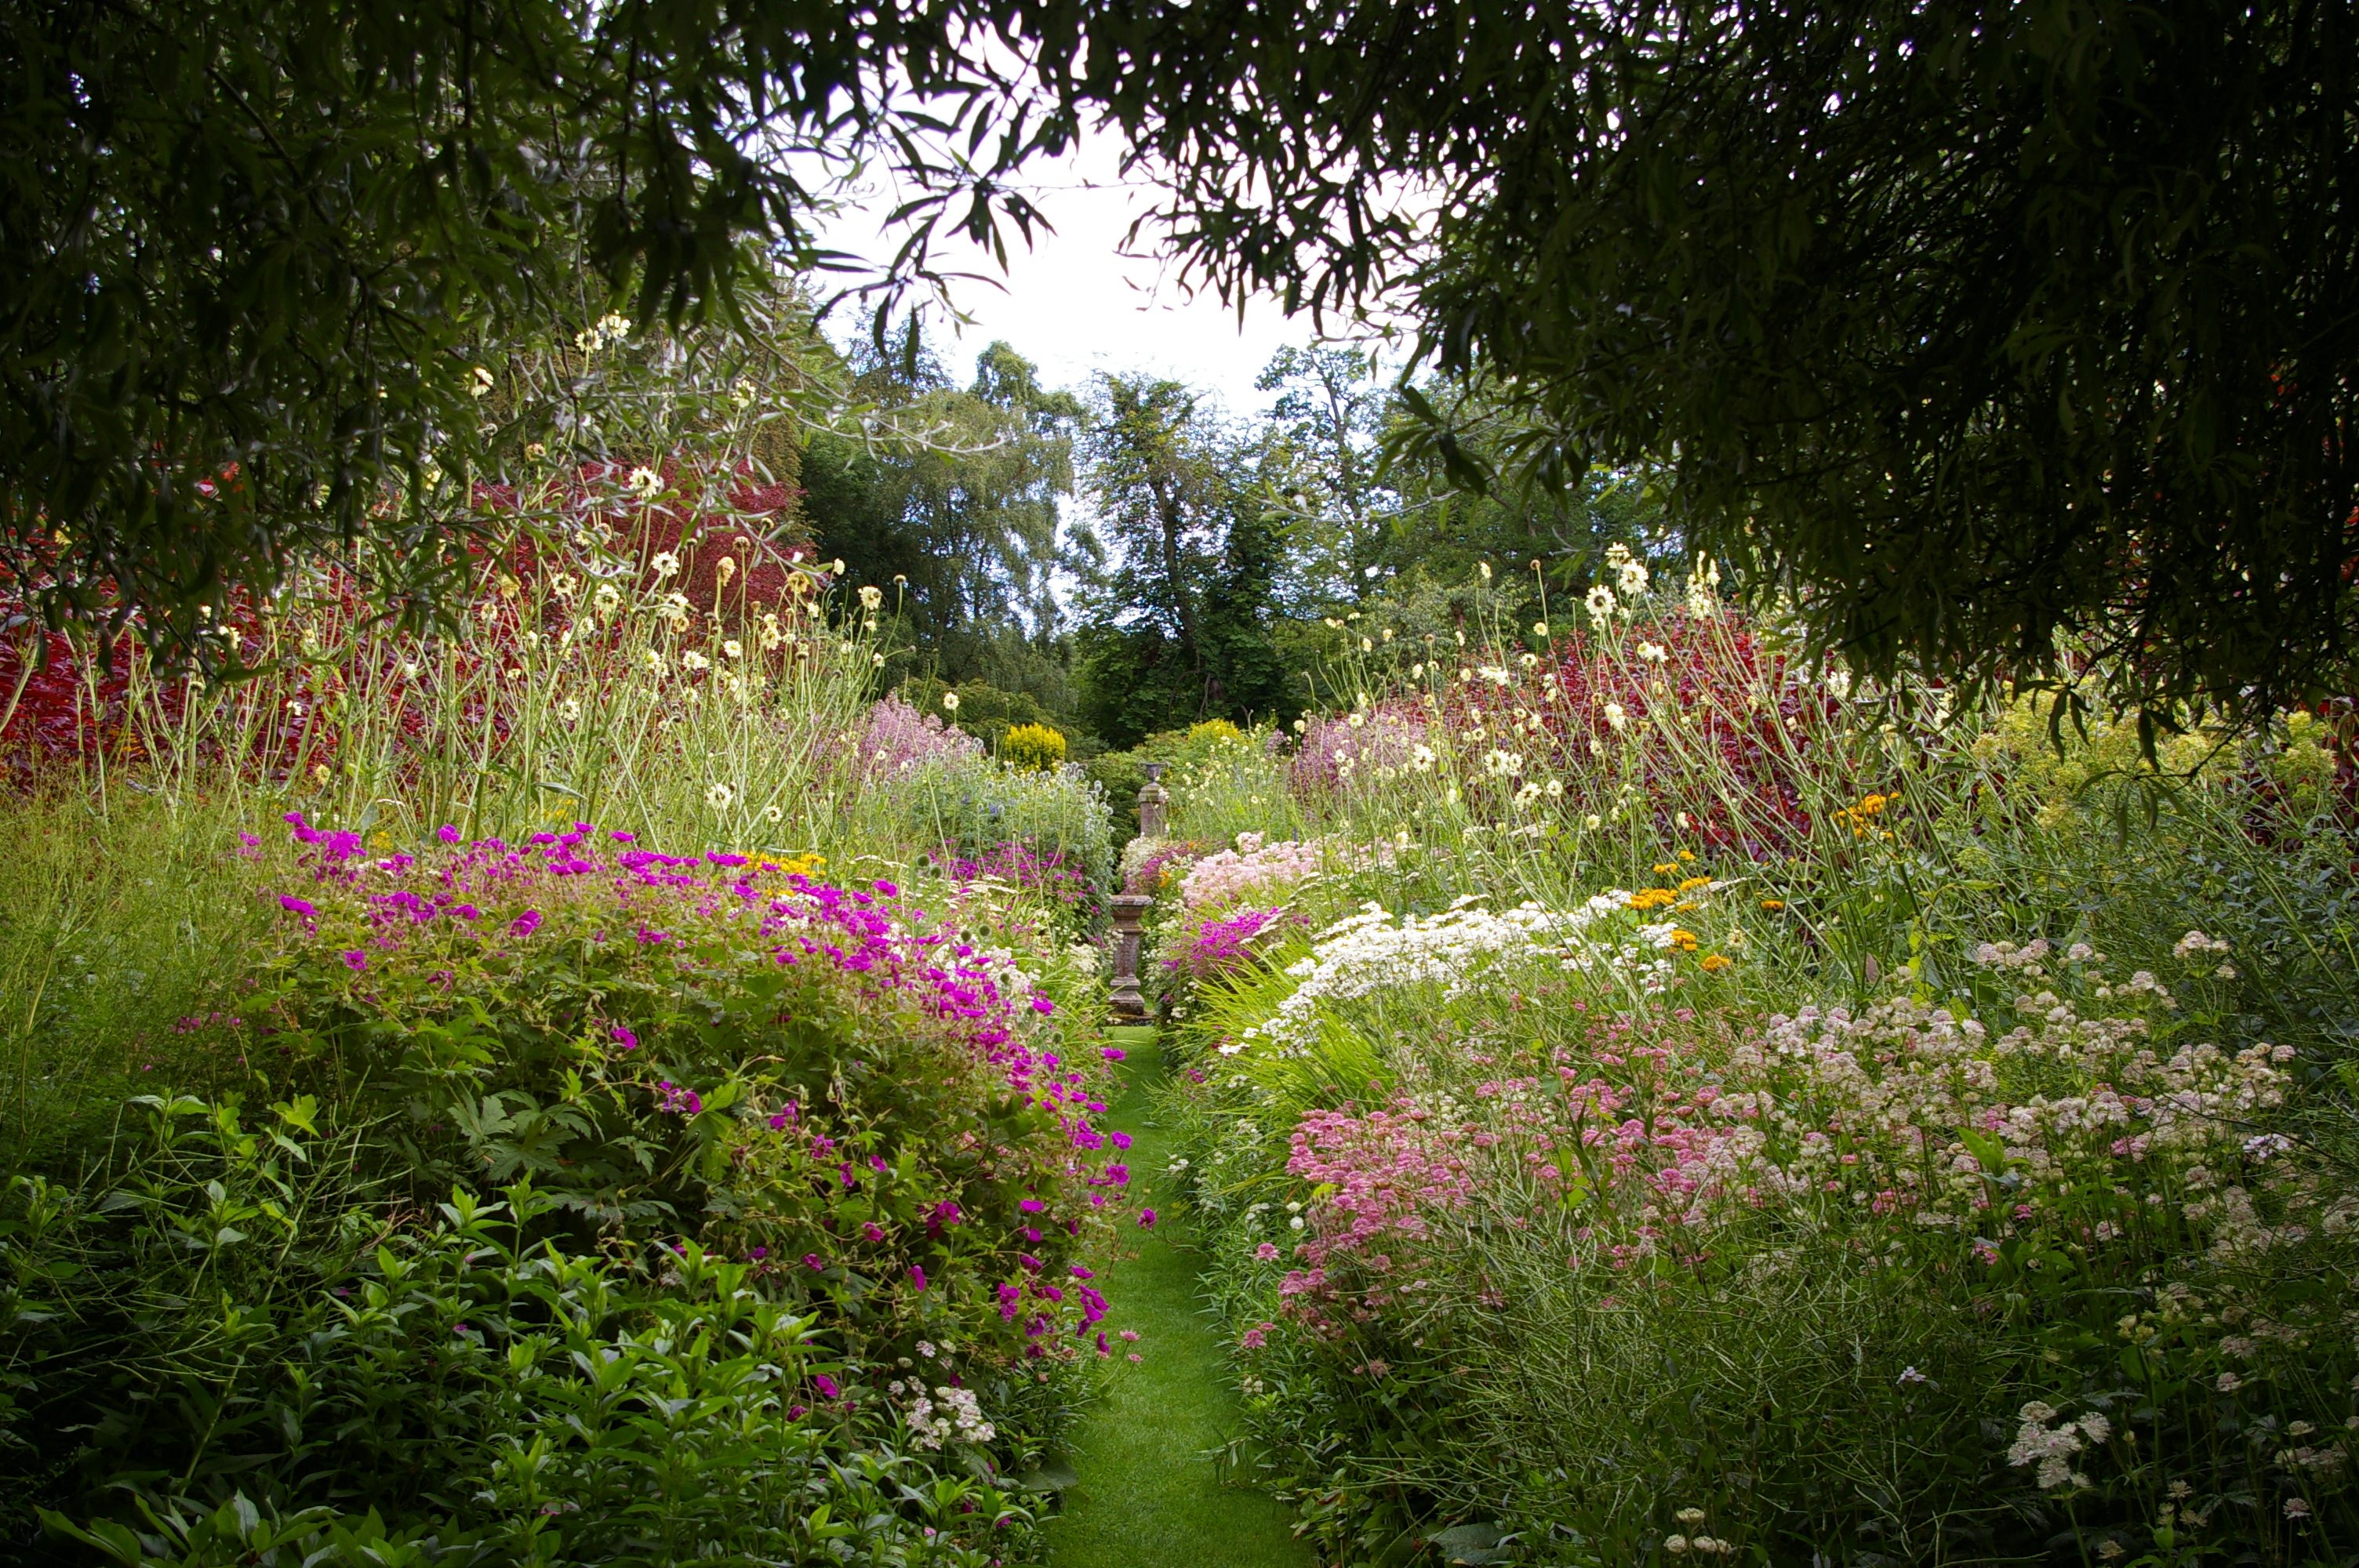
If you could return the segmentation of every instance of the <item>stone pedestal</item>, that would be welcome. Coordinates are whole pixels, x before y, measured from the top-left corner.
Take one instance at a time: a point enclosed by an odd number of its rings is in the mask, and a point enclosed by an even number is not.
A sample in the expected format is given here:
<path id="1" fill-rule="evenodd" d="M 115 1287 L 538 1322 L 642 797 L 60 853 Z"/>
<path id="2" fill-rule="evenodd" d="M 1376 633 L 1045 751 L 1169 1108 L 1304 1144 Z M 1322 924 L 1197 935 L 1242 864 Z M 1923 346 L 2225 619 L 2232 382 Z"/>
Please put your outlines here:
<path id="1" fill-rule="evenodd" d="M 1110 902 L 1113 924 L 1114 971 L 1109 1002 L 1113 1016 L 1123 1022 L 1142 1022 L 1148 1014 L 1138 975 L 1143 918 L 1153 902 L 1148 895 L 1125 893 L 1115 895 Z"/>

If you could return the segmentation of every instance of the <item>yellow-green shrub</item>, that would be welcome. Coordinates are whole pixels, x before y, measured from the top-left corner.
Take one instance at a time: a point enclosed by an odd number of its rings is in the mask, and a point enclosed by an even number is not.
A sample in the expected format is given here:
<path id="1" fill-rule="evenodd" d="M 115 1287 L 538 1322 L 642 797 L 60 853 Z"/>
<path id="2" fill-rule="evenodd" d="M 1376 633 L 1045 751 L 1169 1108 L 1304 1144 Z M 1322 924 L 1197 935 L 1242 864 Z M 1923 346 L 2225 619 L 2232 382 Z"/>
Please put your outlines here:
<path id="1" fill-rule="evenodd" d="M 1038 723 L 1026 723 L 1011 727 L 1002 739 L 999 750 L 1000 758 L 1011 766 L 1027 771 L 1050 771 L 1062 764 L 1067 755 L 1068 745 L 1066 737 L 1055 729 Z"/>

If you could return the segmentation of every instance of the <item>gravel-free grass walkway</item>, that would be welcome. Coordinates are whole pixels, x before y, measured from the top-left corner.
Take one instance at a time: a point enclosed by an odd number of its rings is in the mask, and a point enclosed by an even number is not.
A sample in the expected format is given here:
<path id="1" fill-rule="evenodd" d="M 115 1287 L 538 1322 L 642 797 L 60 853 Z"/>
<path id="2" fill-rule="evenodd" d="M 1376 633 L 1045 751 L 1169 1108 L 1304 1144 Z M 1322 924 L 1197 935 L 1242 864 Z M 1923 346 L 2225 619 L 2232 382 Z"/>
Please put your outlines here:
<path id="1" fill-rule="evenodd" d="M 1165 1071 L 1153 1032 L 1142 1029 L 1113 1031 L 1113 1043 L 1127 1052 L 1125 1090 L 1112 1108 L 1107 1126 L 1130 1133 L 1131 1200 L 1157 1209 L 1159 1222 L 1151 1232 L 1132 1231 L 1102 1272 L 1113 1324 L 1137 1329 L 1140 1363 L 1115 1362 L 1106 1397 L 1088 1412 L 1076 1436 L 1073 1465 L 1078 1480 L 1064 1492 L 1064 1512 L 1049 1527 L 1052 1568 L 1310 1568 L 1311 1553 L 1289 1534 L 1287 1509 L 1263 1494 L 1221 1485 L 1208 1454 L 1237 1431 L 1234 1390 L 1197 1290 L 1198 1263 L 1183 1223 L 1167 1215 L 1169 1139 L 1148 1122 L 1148 1091 Z"/>

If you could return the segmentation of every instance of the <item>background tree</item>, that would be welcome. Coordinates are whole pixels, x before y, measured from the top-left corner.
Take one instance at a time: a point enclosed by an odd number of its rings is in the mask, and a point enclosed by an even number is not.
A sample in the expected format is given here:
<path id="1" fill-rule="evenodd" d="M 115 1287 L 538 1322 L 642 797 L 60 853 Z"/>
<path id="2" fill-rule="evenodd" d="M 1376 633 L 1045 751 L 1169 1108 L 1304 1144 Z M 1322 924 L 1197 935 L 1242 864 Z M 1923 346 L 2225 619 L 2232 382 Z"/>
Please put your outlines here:
<path id="1" fill-rule="evenodd" d="M 1086 492 L 1094 514 L 1076 540 L 1090 569 L 1075 642 L 1083 713 L 1092 727 L 1113 745 L 1131 745 L 1145 734 L 1208 718 L 1267 716 L 1283 692 L 1267 649 L 1280 550 L 1277 531 L 1263 516 L 1253 447 L 1224 425 L 1198 393 L 1168 379 L 1102 377 L 1084 440 Z"/>
<path id="2" fill-rule="evenodd" d="M 1574 483 L 1593 467 L 1675 462 L 1674 513 L 1693 544 L 1742 565 L 1755 592 L 1792 591 L 1826 641 L 1878 671 L 1908 659 L 1976 676 L 2052 668 L 2060 637 L 2108 654 L 2129 695 L 2163 703 L 2199 693 L 2250 712 L 2348 684 L 2359 539 L 2359 10 L 2348 4 L 1779 0 L 1510 9 L 1474 4 L 1335 4 L 1273 26 L 1242 0 L 1097 20 L 1057 78 L 1067 97 L 1111 106 L 1141 162 L 1174 169 L 1176 243 L 1225 291 L 1274 287 L 1288 303 L 1347 310 L 1386 291 L 1419 322 L 1427 358 L 1483 381 L 1476 405 L 1521 410 L 1525 432 L 1496 446 L 1504 466 L 1538 480 Z M 1465 484 L 1488 477 L 1448 403 L 1430 404 L 1428 449 Z"/>
<path id="3" fill-rule="evenodd" d="M 880 586 L 929 673 L 954 683 L 976 678 L 1033 694 L 1055 709 L 1068 704 L 1061 664 L 1046 644 L 1059 627 L 1054 570 L 1061 556 L 1060 503 L 1073 492 L 1072 446 L 1082 406 L 1072 395 L 1041 388 L 1035 367 L 1005 342 L 994 342 L 978 357 L 975 379 L 964 389 L 954 386 L 921 341 L 864 356 L 853 389 L 889 416 L 871 433 L 815 432 L 801 459 L 806 509 L 822 557 L 842 558 L 850 582 Z"/>
<path id="4" fill-rule="evenodd" d="M 1386 536 L 1399 521 L 1400 498 L 1380 471 L 1380 439 L 1398 407 L 1370 349 L 1358 345 L 1282 346 L 1256 380 L 1258 390 L 1276 394 L 1262 428 L 1270 503 L 1283 522 L 1289 563 L 1285 584 L 1289 603 L 1312 614 L 1362 601 L 1383 575 Z"/>

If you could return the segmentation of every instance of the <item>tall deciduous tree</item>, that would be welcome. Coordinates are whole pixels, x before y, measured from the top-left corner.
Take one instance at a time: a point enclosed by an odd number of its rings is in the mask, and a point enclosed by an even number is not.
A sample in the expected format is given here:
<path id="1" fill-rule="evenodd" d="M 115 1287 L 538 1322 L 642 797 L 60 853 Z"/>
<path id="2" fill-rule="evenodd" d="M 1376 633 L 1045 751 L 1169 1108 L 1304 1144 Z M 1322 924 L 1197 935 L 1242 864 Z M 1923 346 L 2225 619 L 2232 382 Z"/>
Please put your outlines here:
<path id="1" fill-rule="evenodd" d="M 1210 717 L 1266 718 L 1285 700 L 1268 636 L 1282 546 L 1264 506 L 1255 444 L 1228 428 L 1196 392 L 1169 380 L 1102 377 L 1085 440 L 1085 489 L 1096 516 L 1081 541 L 1093 562 L 1077 641 L 1085 715 L 1097 732 L 1114 744 L 1131 744 L 1147 732 Z"/>
<path id="2" fill-rule="evenodd" d="M 1288 597 L 1303 609 L 1321 610 L 1363 600 L 1384 575 L 1386 537 L 1400 521 L 1400 496 L 1381 474 L 1379 443 L 1396 411 L 1396 398 L 1378 373 L 1374 352 L 1356 346 L 1321 345 L 1301 348 L 1289 345 L 1279 350 L 1256 380 L 1258 390 L 1276 394 L 1263 428 L 1271 501 L 1283 521 L 1289 558 Z"/>
<path id="3" fill-rule="evenodd" d="M 1025 650 L 1056 628 L 1061 612 L 1054 596 L 1055 569 L 1061 558 L 1060 503 L 1075 487 L 1071 447 L 1083 411 L 1078 398 L 1041 387 L 1036 368 L 1006 342 L 995 342 L 981 353 L 971 385 L 956 387 L 919 341 L 870 359 L 854 386 L 888 414 L 874 438 L 826 432 L 814 436 L 803 457 L 804 505 L 822 555 L 842 558 L 851 582 L 883 587 L 935 672 L 952 681 L 978 677 L 1029 688 L 1039 684 Z"/>

